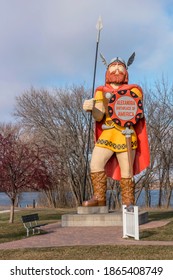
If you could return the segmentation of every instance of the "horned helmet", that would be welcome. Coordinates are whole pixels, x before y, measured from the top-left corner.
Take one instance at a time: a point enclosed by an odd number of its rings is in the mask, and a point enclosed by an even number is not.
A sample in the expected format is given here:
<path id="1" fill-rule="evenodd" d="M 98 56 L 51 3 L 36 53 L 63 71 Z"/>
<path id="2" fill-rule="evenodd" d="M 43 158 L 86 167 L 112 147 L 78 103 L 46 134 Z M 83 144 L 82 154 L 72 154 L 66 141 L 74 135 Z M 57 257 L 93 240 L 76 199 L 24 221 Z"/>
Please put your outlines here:
<path id="1" fill-rule="evenodd" d="M 107 62 L 103 55 L 101 53 L 100 55 L 102 59 L 102 61 L 107 68 L 105 79 L 106 85 L 107 83 L 109 84 L 110 82 L 109 71 L 108 69 L 110 65 L 117 62 L 123 64 L 125 68 L 126 71 L 125 71 L 123 83 L 128 84 L 128 71 L 127 71 L 129 66 L 133 63 L 135 56 L 135 51 L 129 58 L 127 62 L 127 63 L 120 57 L 116 57 L 112 59 L 111 59 L 110 63 L 107 63 Z"/>
<path id="2" fill-rule="evenodd" d="M 133 52 L 133 53 L 129 58 L 127 62 L 127 63 L 120 57 L 116 57 L 112 59 L 111 59 L 110 63 L 107 63 L 107 62 L 104 56 L 100 53 L 101 58 L 104 65 L 108 68 L 112 63 L 119 62 L 125 65 L 125 67 L 127 70 L 129 66 L 133 63 L 135 56 L 135 52 Z"/>

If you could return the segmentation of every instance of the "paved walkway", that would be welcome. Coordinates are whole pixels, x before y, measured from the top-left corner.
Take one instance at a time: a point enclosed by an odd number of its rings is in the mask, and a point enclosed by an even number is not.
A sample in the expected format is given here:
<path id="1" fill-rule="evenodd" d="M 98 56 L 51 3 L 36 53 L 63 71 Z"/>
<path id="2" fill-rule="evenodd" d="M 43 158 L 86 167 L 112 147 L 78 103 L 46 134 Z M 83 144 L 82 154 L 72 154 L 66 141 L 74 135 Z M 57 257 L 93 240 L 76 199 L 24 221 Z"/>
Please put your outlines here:
<path id="1" fill-rule="evenodd" d="M 88 245 L 162 245 L 173 246 L 173 241 L 150 241 L 134 240 L 133 238 L 123 239 L 122 236 L 122 226 L 116 227 L 67 227 L 61 228 L 61 222 L 56 223 L 47 225 L 43 229 L 47 231 L 47 234 L 30 236 L 29 238 L 23 238 L 23 239 L 0 244 L 0 249 L 6 249 L 29 248 L 33 248 L 54 247 L 65 246 Z M 165 225 L 170 221 L 154 221 L 141 225 L 139 229 L 151 228 L 155 228 L 160 227 Z"/>

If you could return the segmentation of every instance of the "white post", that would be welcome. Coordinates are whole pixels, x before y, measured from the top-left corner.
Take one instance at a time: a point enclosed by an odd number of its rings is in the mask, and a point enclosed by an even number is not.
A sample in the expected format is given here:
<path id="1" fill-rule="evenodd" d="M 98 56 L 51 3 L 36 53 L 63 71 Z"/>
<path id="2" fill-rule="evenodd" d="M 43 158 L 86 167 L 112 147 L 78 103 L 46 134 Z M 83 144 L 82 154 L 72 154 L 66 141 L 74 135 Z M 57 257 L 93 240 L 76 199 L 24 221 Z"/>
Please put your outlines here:
<path id="1" fill-rule="evenodd" d="M 123 212 L 123 238 L 128 238 L 128 236 L 126 234 L 127 223 L 126 218 L 127 217 L 126 214 L 126 205 L 122 205 L 123 210 L 122 208 Z"/>
<path id="2" fill-rule="evenodd" d="M 138 206 L 134 206 L 134 222 L 135 230 L 135 234 L 134 238 L 137 240 L 139 240 L 139 219 L 138 210 Z"/>
<path id="3" fill-rule="evenodd" d="M 127 209 L 126 205 L 123 205 L 123 238 L 133 237 L 137 240 L 139 240 L 139 223 L 138 210 L 138 206 L 133 206 L 133 213 L 132 211 L 128 211 L 128 207 Z"/>

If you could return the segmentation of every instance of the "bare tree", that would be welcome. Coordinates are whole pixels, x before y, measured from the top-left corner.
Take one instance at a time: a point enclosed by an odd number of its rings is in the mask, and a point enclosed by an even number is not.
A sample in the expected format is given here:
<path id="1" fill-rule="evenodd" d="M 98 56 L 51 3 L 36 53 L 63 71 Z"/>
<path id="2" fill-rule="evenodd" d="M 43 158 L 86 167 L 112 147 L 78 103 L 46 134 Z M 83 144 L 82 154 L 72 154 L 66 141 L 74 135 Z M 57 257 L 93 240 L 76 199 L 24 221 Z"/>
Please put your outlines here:
<path id="1" fill-rule="evenodd" d="M 150 199 L 150 188 L 153 188 L 153 185 L 158 187 L 159 191 L 158 201 L 157 205 L 160 207 L 164 204 L 169 205 L 172 192 L 172 178 L 173 156 L 173 109 L 173 88 L 168 86 L 168 85 L 163 77 L 162 81 L 157 82 L 154 88 L 150 89 L 145 88 L 145 96 L 146 94 L 145 103 L 148 129 L 150 146 L 151 162 L 149 169 L 146 173 L 148 175 L 144 179 L 145 185 L 146 187 L 146 178 L 147 180 L 147 195 Z"/>
<path id="2" fill-rule="evenodd" d="M 31 132 L 35 135 L 37 143 L 45 143 L 55 151 L 57 161 L 54 159 L 54 170 L 58 168 L 57 180 L 54 176 L 54 182 L 57 188 L 59 188 L 61 193 L 69 188 L 69 191 L 73 193 L 77 205 L 82 204 L 84 188 L 83 182 L 86 160 L 86 150 L 89 118 L 82 108 L 83 100 L 90 94 L 82 86 L 80 87 L 73 87 L 69 89 L 57 89 L 51 93 L 44 90 L 36 90 L 32 88 L 17 98 L 17 102 L 15 114 L 21 121 L 22 125 L 31 133 Z M 87 185 L 90 186 L 90 181 L 88 180 Z"/>
<path id="3" fill-rule="evenodd" d="M 44 189 L 50 184 L 49 176 L 45 162 L 45 150 L 41 150 L 37 145 L 31 147 L 20 139 L 20 131 L 15 127 L 11 127 L 11 133 L 7 134 L 7 130 L 9 133 L 10 127 L 8 126 L 4 134 L 0 134 L 0 186 L 1 190 L 7 194 L 11 201 L 10 223 L 13 223 L 14 219 L 14 209 L 15 201 L 19 193 L 20 193 L 29 189 L 39 190 Z"/>

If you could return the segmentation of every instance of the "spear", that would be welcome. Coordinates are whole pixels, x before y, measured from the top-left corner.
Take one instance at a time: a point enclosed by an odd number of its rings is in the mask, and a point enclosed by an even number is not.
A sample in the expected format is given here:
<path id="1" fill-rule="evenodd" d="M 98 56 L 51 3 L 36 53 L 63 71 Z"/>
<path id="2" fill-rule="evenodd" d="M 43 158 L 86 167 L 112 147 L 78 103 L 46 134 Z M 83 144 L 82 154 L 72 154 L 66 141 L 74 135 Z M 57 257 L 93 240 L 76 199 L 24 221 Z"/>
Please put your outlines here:
<path id="1" fill-rule="evenodd" d="M 92 99 L 94 96 L 95 85 L 96 73 L 97 64 L 98 50 L 100 38 L 100 34 L 101 30 L 103 27 L 102 20 L 100 16 L 99 18 L 96 25 L 97 32 L 96 43 L 95 59 L 94 68 L 93 80 L 92 91 Z M 92 114 L 91 112 L 89 119 L 88 139 L 87 144 L 86 159 L 86 163 L 84 179 L 83 196 L 83 200 L 85 200 L 85 191 L 87 176 L 88 165 L 89 157 L 88 159 L 89 153 L 90 139 L 90 135 L 92 119 Z"/>
<path id="2" fill-rule="evenodd" d="M 128 127 L 126 127 L 125 130 L 122 131 L 122 134 L 125 135 L 126 139 L 127 151 L 128 155 L 128 159 L 130 171 L 130 177 L 133 181 L 133 168 L 132 153 L 131 141 L 132 137 L 131 135 L 135 132 L 134 131 Z"/>

